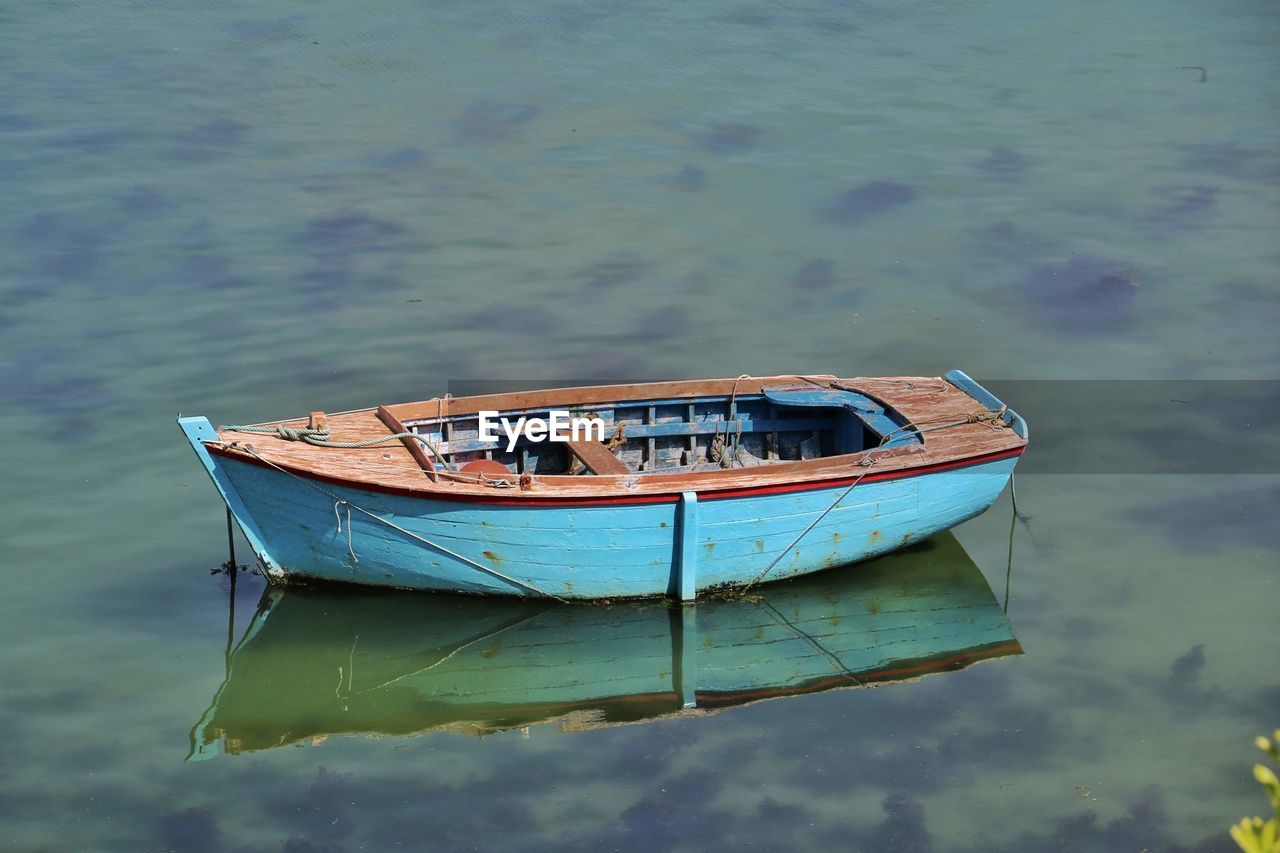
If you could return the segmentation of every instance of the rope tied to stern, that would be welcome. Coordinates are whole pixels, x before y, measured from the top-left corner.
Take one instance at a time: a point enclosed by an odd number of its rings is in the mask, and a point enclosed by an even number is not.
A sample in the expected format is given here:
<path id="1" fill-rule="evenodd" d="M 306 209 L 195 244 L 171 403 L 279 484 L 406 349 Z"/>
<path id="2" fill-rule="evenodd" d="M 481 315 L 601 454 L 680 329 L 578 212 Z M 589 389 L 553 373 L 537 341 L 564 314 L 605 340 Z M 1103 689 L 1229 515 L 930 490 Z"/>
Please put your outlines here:
<path id="1" fill-rule="evenodd" d="M 938 419 L 905 424 L 884 434 L 881 439 L 880 447 L 894 440 L 913 434 L 918 435 L 928 432 L 975 424 L 986 424 L 992 431 L 999 431 L 1011 426 L 1003 420 L 1009 408 L 1003 404 L 999 410 L 985 409 L 969 413 L 964 418 L 945 421 Z"/>

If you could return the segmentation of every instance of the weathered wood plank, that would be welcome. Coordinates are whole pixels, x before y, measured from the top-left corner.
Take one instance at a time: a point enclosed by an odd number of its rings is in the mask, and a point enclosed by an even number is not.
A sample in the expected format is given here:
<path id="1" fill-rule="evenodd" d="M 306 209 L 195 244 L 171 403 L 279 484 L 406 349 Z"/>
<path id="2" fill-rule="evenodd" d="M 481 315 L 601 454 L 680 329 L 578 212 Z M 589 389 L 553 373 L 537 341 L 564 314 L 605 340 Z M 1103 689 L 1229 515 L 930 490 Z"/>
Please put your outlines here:
<path id="1" fill-rule="evenodd" d="M 616 475 L 633 473 L 613 455 L 603 443 L 591 441 L 569 441 L 565 443 L 572 453 L 580 459 L 587 468 L 597 475 Z"/>
<path id="2" fill-rule="evenodd" d="M 413 458 L 433 482 L 437 480 L 434 463 L 430 455 L 420 441 L 408 436 L 403 436 L 400 440 Z M 408 432 L 403 423 L 385 407 L 379 407 L 376 412 L 378 418 L 395 434 L 400 434 Z"/>

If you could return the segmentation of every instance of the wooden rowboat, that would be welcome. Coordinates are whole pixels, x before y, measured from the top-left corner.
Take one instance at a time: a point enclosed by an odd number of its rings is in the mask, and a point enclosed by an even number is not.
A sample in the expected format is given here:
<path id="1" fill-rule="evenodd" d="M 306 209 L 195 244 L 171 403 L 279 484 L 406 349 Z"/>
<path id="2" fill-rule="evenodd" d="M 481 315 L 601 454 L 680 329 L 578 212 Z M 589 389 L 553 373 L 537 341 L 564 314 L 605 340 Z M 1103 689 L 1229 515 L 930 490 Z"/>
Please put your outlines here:
<path id="1" fill-rule="evenodd" d="M 916 377 L 840 379 L 830 376 L 783 376 L 599 386 L 445 399 L 217 430 L 203 417 L 178 420 L 272 582 L 315 579 L 414 589 L 566 599 L 666 596 L 687 600 L 707 589 L 772 581 L 869 558 L 920 540 L 981 513 L 999 497 L 1028 441 L 1024 420 L 960 370 L 940 378 Z M 558 409 L 599 424 L 595 439 L 487 441 L 481 436 L 482 416 L 550 419 Z"/>
<path id="2" fill-rule="evenodd" d="M 465 599 L 359 591 L 267 589 L 248 627 L 228 658 L 226 679 L 193 731 L 191 759 L 254 751 L 354 734 L 402 736 L 436 731 L 480 735 L 549 722 L 571 731 L 678 716 L 700 715 L 764 700 L 907 681 L 1023 652 L 985 577 L 952 535 L 946 532 L 906 550 L 866 564 L 770 586 L 744 598 L 668 608 L 654 602 L 629 602 L 607 607 L 533 599 Z"/>

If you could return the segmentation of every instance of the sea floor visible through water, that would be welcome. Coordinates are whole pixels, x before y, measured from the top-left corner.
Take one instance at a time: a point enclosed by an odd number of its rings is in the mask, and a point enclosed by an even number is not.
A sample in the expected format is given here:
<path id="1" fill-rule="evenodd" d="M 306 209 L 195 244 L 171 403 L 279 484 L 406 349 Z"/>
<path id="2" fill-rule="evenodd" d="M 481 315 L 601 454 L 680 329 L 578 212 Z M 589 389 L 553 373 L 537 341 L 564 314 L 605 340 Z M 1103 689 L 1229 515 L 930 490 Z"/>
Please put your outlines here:
<path id="1" fill-rule="evenodd" d="M 1232 850 L 1227 826 L 1268 806 L 1252 776 L 1253 738 L 1280 725 L 1276 423 L 1280 113 L 1276 92 L 1280 11 L 1265 2 L 1038 5 L 913 2 L 392 4 L 357 9 L 324 2 L 137 3 L 93 1 L 9 7 L 0 26 L 0 406 L 2 545 L 9 579 L 0 609 L 0 844 L 21 850 L 121 850 L 595 849 L 1126 850 Z M 189 762 L 193 733 L 227 677 L 228 599 L 224 510 L 173 422 L 177 412 L 240 423 L 433 397 L 459 381 L 623 380 L 775 374 L 938 375 L 953 368 L 1028 397 L 1032 442 L 1019 476 L 1007 620 L 1024 653 L 873 688 L 840 689 L 622 726 L 530 725 L 473 737 L 456 730 L 366 736 L 336 733 Z M 954 535 L 1003 600 L 1012 512 L 1008 496 Z M 1151 422 L 1114 392 L 1092 407 L 1081 380 L 1134 380 L 1149 398 L 1236 400 Z M 238 577 L 236 643 L 263 592 L 259 577 Z"/>

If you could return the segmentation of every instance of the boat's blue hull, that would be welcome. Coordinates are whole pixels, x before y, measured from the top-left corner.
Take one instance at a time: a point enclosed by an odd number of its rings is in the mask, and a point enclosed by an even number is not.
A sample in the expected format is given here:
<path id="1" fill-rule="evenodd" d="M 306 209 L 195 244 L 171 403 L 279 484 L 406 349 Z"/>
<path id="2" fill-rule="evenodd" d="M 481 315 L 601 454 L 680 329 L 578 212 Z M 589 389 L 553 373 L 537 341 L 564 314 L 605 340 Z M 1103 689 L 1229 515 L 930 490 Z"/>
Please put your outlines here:
<path id="1" fill-rule="evenodd" d="M 546 505 L 461 502 L 368 491 L 312 481 L 285 472 L 209 454 L 197 438 L 211 429 L 205 419 L 182 419 L 184 427 L 273 580 L 310 578 L 412 589 L 507 595 L 594 599 L 672 595 L 685 598 L 709 588 L 750 583 L 775 561 L 765 580 L 797 576 L 885 553 L 949 528 L 988 509 L 1008 481 L 1018 458 L 1014 456 L 959 468 L 861 483 L 849 490 L 847 484 L 716 499 L 708 494 L 662 503 L 601 502 L 593 505 Z M 805 529 L 847 491 L 843 499 L 803 536 Z"/>

